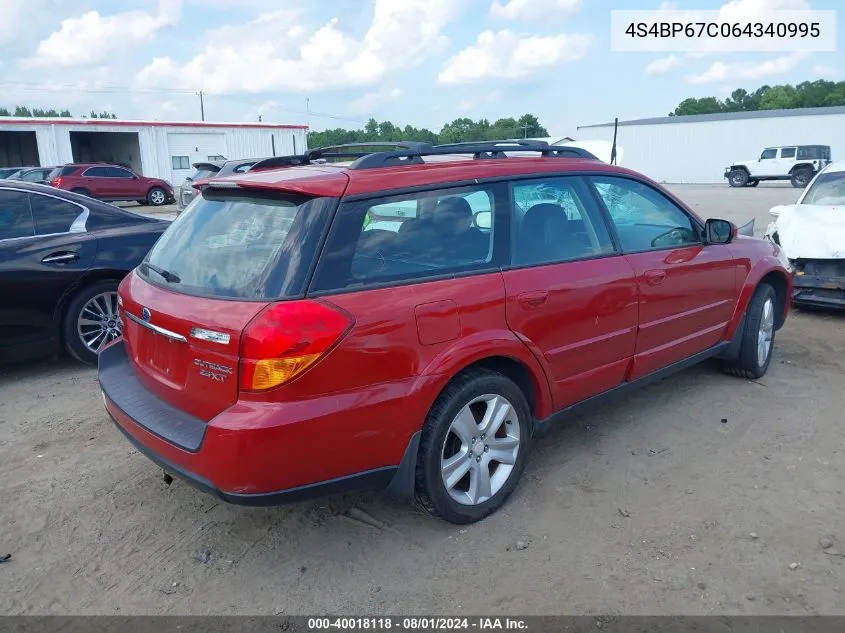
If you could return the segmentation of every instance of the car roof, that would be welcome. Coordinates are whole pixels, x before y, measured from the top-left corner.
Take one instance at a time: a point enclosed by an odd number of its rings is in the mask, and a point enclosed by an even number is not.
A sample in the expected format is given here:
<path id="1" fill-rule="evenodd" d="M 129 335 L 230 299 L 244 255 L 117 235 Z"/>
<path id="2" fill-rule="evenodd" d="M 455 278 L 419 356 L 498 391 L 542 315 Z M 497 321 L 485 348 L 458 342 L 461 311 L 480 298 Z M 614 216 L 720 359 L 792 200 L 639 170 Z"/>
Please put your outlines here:
<path id="1" fill-rule="evenodd" d="M 584 151 L 584 157 L 506 155 L 494 157 L 484 156 L 480 159 L 469 158 L 463 153 L 430 155 L 424 152 L 420 156 L 426 158 L 416 163 L 380 167 L 378 161 L 369 159 L 382 154 L 364 154 L 355 162 L 309 164 L 252 171 L 215 179 L 206 184 L 210 187 L 219 187 L 271 189 L 320 196 L 338 197 L 342 195 L 353 196 L 432 185 L 471 183 L 480 179 L 493 179 L 532 175 L 593 172 L 624 174 L 642 177 L 634 172 L 604 163 Z M 546 143 L 539 150 L 512 149 L 508 152 L 542 151 L 549 148 Z M 385 162 L 389 164 L 392 154 L 385 152 Z M 491 150 L 483 149 L 479 152 L 501 151 L 497 148 Z M 366 160 L 366 167 L 355 168 Z M 562 148 L 550 148 L 562 152 Z M 304 157 L 288 157 L 299 160 Z"/>
<path id="2" fill-rule="evenodd" d="M 29 191 L 36 193 L 46 194 L 55 198 L 65 199 L 72 202 L 79 204 L 95 211 L 103 211 L 109 213 L 117 213 L 126 216 L 130 216 L 134 218 L 138 218 L 143 221 L 149 218 L 127 210 L 112 204 L 94 199 L 90 197 L 57 188 L 47 185 L 29 181 L 0 179 L 0 187 L 10 188 Z"/>

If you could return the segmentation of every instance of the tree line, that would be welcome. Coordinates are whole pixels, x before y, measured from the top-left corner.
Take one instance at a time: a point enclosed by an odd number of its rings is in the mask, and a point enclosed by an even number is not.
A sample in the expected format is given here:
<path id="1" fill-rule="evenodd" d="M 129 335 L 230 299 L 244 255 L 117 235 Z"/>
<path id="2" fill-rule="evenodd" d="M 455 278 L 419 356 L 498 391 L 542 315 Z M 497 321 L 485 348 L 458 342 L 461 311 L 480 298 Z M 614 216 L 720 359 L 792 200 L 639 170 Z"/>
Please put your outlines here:
<path id="1" fill-rule="evenodd" d="M 66 109 L 59 111 L 53 108 L 46 109 L 34 108 L 18 105 L 11 111 L 5 107 L 0 107 L 0 116 L 13 117 L 57 118 L 73 118 L 72 113 Z M 89 115 L 82 115 L 83 118 L 117 119 L 117 115 L 106 111 L 98 112 L 92 110 Z"/>
<path id="2" fill-rule="evenodd" d="M 845 105 L 845 81 L 835 82 L 824 80 L 806 81 L 796 85 L 787 84 L 771 86 L 764 85 L 751 92 L 741 88 L 734 91 L 730 96 L 723 100 L 713 97 L 689 98 L 682 101 L 669 116 L 676 116 L 730 112 L 838 106 Z"/>
<path id="3" fill-rule="evenodd" d="M 379 122 L 371 118 L 362 129 L 350 129 L 338 128 L 308 133 L 308 147 L 315 147 L 353 143 L 377 142 L 415 141 L 437 144 L 550 136 L 534 114 L 525 114 L 517 119 L 511 117 L 499 119 L 491 123 L 487 118 L 476 121 L 469 118 L 459 118 L 445 125 L 436 133 L 426 128 L 419 128 L 409 125 L 401 127 L 389 121 Z"/>

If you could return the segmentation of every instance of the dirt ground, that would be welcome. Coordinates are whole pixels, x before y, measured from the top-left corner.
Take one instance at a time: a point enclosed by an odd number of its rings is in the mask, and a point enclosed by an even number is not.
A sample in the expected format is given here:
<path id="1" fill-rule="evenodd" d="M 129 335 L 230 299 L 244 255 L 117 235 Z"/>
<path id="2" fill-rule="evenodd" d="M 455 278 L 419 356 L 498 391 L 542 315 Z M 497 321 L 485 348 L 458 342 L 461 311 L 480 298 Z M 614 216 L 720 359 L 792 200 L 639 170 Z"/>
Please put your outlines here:
<path id="1" fill-rule="evenodd" d="M 478 524 L 458 528 L 372 494 L 350 495 L 270 509 L 228 506 L 178 481 L 166 487 L 157 468 L 128 444 L 104 414 L 94 372 L 69 360 L 35 362 L 0 369 L 0 550 L 13 556 L 0 566 L 0 614 L 316 614 L 331 613 L 560 614 L 845 614 L 845 388 L 845 314 L 796 311 L 778 334 L 770 372 L 758 382 L 723 376 L 713 364 L 700 365 L 557 427 L 537 444 L 520 486 L 501 511 Z M 690 201 L 713 209 L 709 216 L 764 214 L 770 203 L 794 201 L 795 189 L 762 187 L 737 191 L 722 187 L 672 187 Z"/>

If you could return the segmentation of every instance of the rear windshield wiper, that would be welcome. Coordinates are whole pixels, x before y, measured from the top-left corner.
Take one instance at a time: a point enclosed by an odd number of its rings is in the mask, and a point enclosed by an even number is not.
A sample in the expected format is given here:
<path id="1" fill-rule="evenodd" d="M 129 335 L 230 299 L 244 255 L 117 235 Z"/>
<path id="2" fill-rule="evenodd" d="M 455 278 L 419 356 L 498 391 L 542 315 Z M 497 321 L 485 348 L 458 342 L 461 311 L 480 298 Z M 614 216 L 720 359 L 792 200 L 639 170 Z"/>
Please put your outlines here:
<path id="1" fill-rule="evenodd" d="M 163 278 L 166 282 L 171 283 L 180 283 L 180 277 L 174 273 L 162 268 L 147 262 L 142 262 L 142 265 L 151 270 L 155 272 Z"/>

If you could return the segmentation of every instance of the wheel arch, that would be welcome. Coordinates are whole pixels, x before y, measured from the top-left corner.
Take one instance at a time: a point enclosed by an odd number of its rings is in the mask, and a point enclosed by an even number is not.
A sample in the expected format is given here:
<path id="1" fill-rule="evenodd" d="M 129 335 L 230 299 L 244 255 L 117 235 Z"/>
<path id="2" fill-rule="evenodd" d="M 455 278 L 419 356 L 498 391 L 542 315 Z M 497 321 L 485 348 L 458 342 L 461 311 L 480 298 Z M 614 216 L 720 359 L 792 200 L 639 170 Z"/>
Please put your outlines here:
<path id="1" fill-rule="evenodd" d="M 809 169 L 810 171 L 815 172 L 815 169 L 812 163 L 804 162 L 793 165 L 789 172 L 790 176 L 800 169 Z"/>
<path id="2" fill-rule="evenodd" d="M 729 171 L 738 170 L 742 170 L 750 174 L 749 170 L 746 165 L 742 164 L 734 164 L 729 167 Z"/>
<path id="3" fill-rule="evenodd" d="M 778 309 L 775 322 L 776 329 L 780 329 L 784 325 L 789 304 L 789 291 L 790 287 L 789 274 L 777 260 L 772 261 L 773 258 L 764 258 L 747 275 L 742 287 L 732 320 L 726 334 L 726 340 L 732 340 L 738 329 L 743 326 L 745 314 L 751 299 L 759 286 L 763 283 L 767 283 L 774 288 L 776 296 Z"/>
<path id="4" fill-rule="evenodd" d="M 112 269 L 97 269 L 91 270 L 77 280 L 72 286 L 68 287 L 62 295 L 57 303 L 53 318 L 53 326 L 60 348 L 63 349 L 65 344 L 63 329 L 62 325 L 67 315 L 68 306 L 73 298 L 82 290 L 91 284 L 103 281 L 114 281 L 119 284 L 128 272 Z"/>

